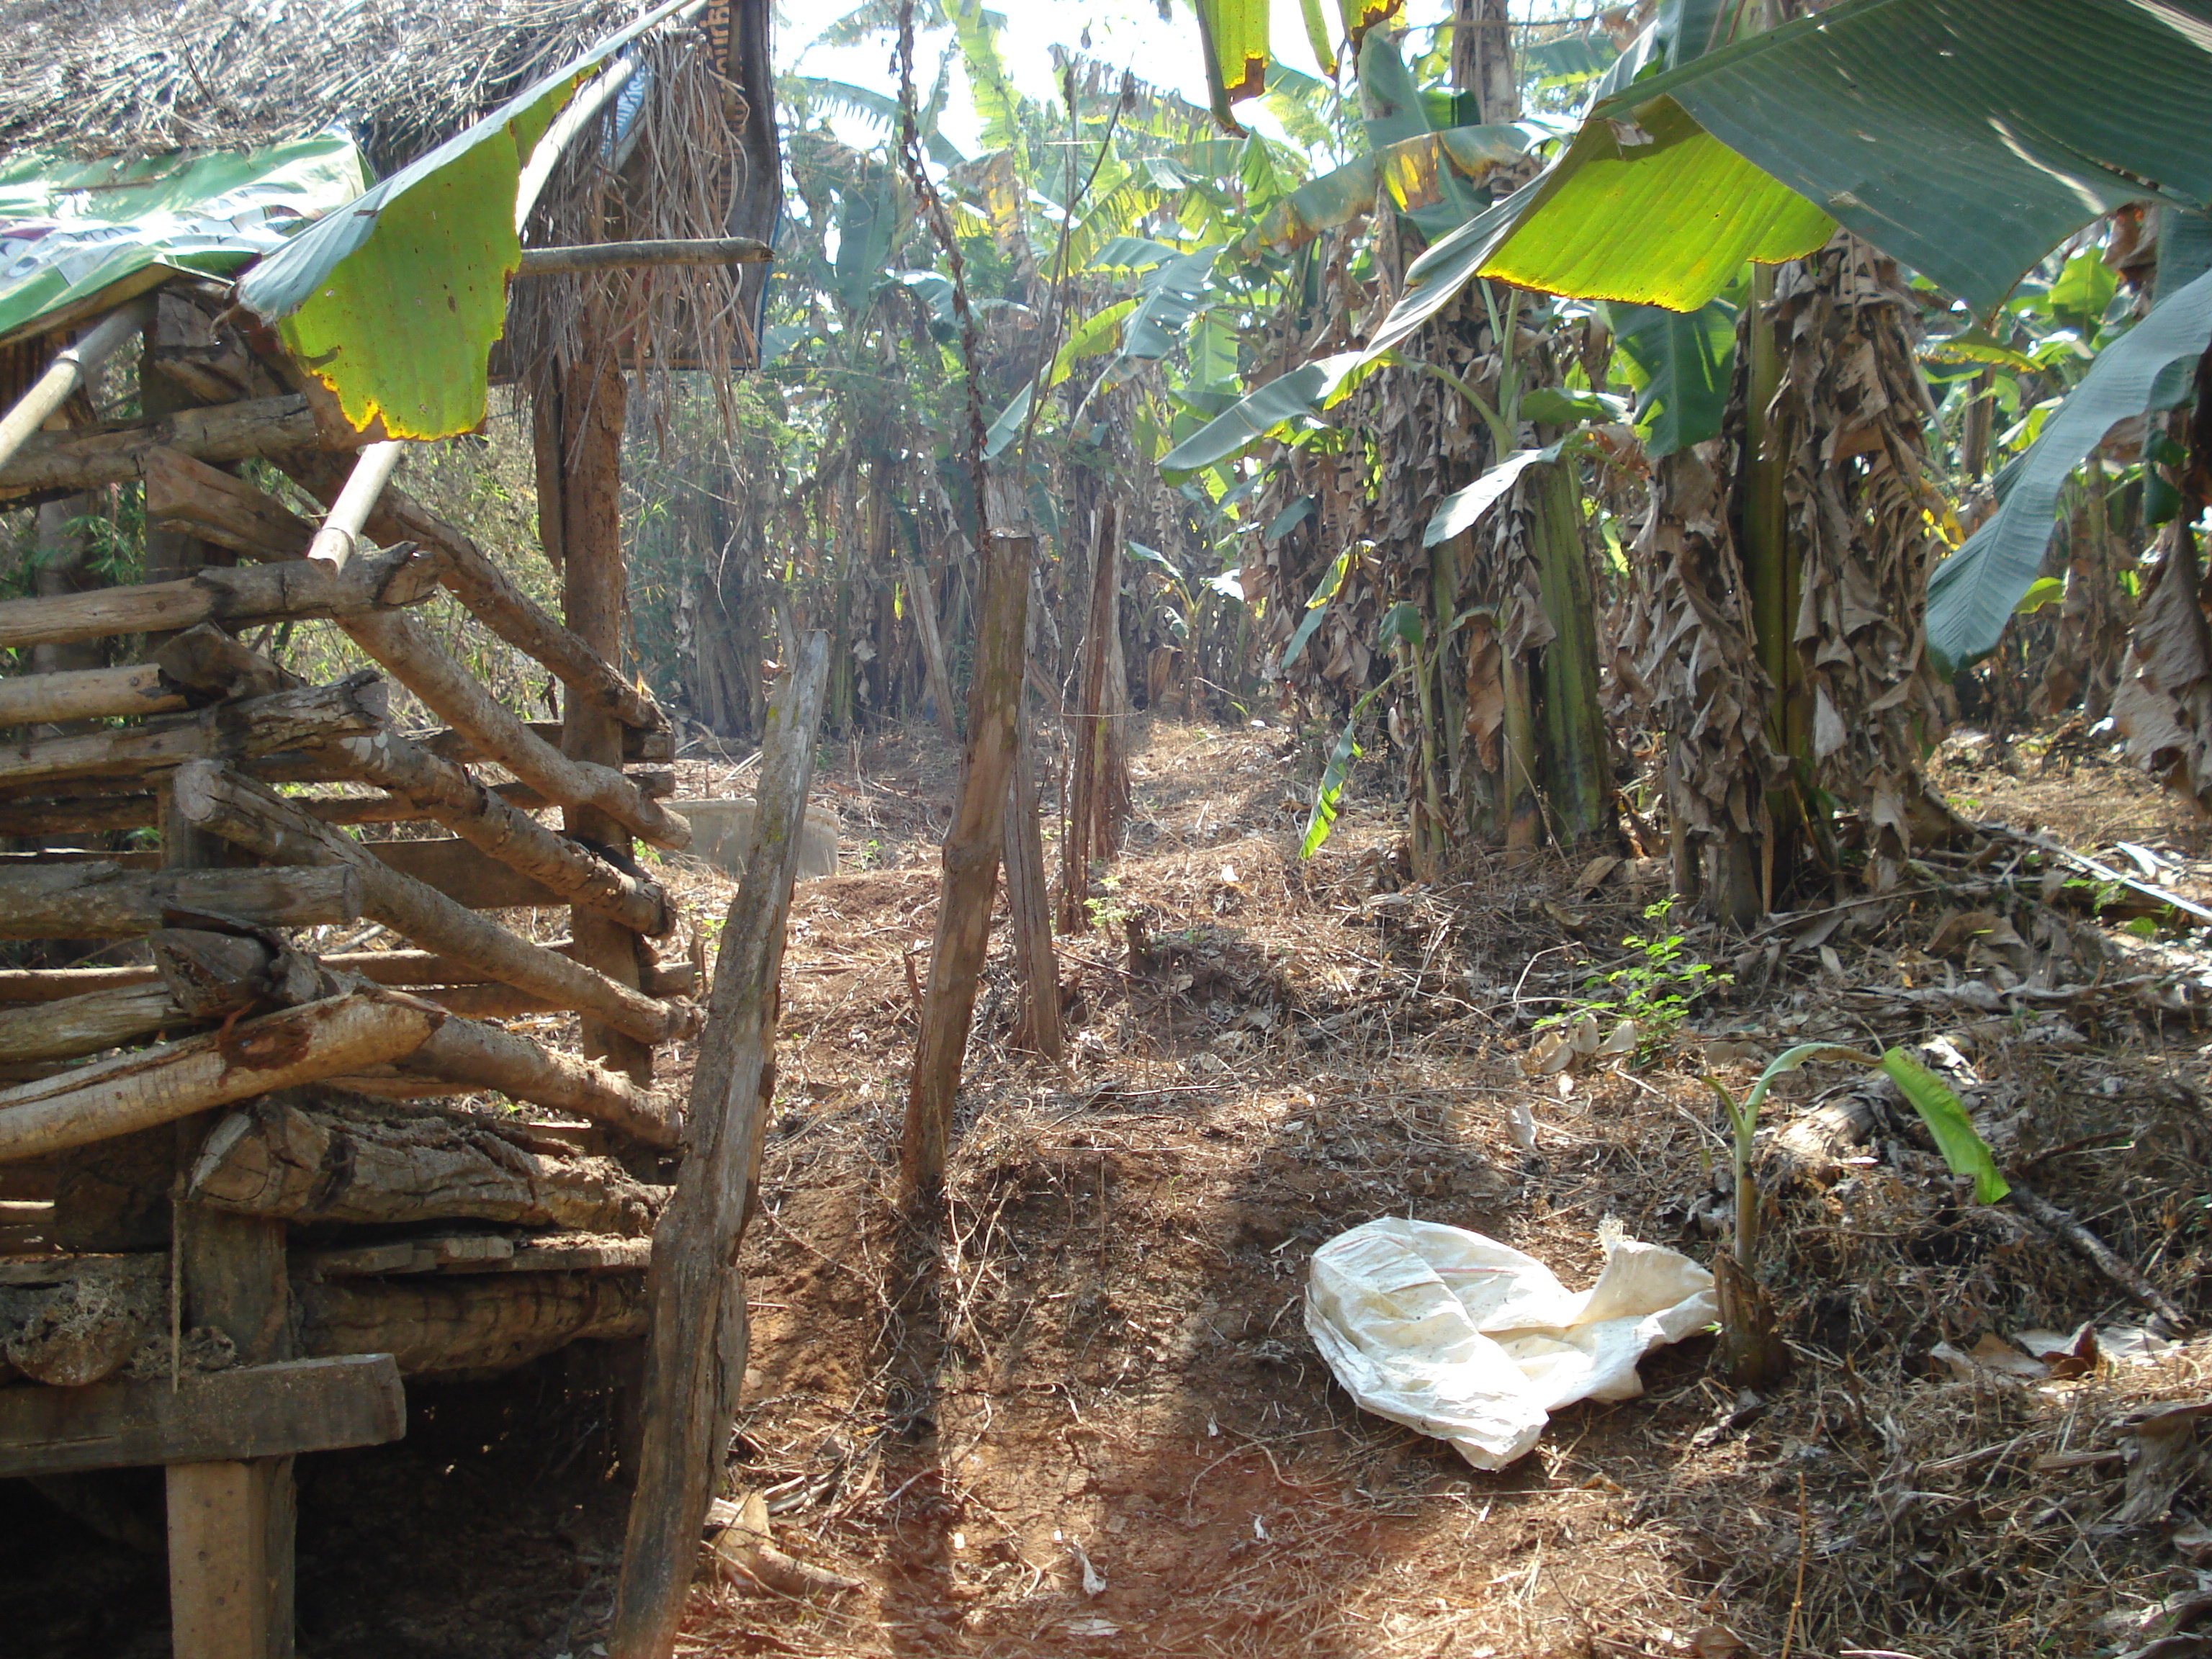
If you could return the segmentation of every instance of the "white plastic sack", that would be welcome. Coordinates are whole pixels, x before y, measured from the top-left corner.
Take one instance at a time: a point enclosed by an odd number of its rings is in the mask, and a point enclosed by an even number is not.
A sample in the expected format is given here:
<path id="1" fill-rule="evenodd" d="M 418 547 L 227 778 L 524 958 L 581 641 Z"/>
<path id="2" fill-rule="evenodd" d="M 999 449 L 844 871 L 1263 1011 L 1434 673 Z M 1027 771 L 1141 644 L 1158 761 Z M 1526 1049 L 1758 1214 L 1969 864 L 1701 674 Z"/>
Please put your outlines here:
<path id="1" fill-rule="evenodd" d="M 1717 1305 L 1711 1273 L 1680 1253 L 1605 1232 L 1606 1267 L 1589 1292 L 1570 1293 L 1540 1261 L 1482 1235 L 1447 1225 L 1390 1217 L 1354 1228 L 1321 1246 L 1312 1259 L 1305 1308 L 1307 1328 L 1342 1387 L 1365 1409 L 1452 1443 L 1475 1468 L 1496 1470 L 1527 1453 L 1542 1433 L 1549 1413 L 1578 1400 L 1624 1401 L 1643 1392 L 1636 1363 L 1652 1347 L 1691 1335 L 1715 1322 Z"/>

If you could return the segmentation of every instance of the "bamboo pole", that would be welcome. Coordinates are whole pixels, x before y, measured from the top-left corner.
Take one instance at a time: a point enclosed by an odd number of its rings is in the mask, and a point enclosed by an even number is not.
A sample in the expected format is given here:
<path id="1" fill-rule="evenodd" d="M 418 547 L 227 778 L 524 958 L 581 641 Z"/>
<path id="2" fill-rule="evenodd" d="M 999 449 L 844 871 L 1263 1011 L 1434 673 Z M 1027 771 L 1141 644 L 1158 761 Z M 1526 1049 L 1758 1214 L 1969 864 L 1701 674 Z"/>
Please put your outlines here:
<path id="1" fill-rule="evenodd" d="M 274 862 L 349 866 L 360 880 L 362 913 L 423 945 L 465 959 L 493 978 L 560 1005 L 587 1012 L 647 1043 L 683 1035 L 692 1021 L 689 1009 L 653 1000 L 558 953 L 532 945 L 430 888 L 387 867 L 366 847 L 312 817 L 289 801 L 215 763 L 195 760 L 179 769 L 173 786 L 178 811 L 185 821 Z"/>
<path id="2" fill-rule="evenodd" d="M 3 466 L 87 380 L 119 346 L 139 333 L 154 314 L 154 300 L 150 295 L 139 297 L 107 315 L 76 343 L 60 352 L 53 363 L 0 421 L 0 466 Z"/>
<path id="3" fill-rule="evenodd" d="M 399 441 L 387 440 L 373 443 L 357 455 L 349 478 L 313 537 L 305 555 L 308 560 L 328 564 L 334 571 L 343 571 L 358 550 L 362 530 L 393 472 L 404 447 Z"/>
<path id="4" fill-rule="evenodd" d="M 773 1054 L 786 927 L 828 672 L 828 640 L 818 631 L 807 638 L 769 704 L 754 848 L 724 928 L 687 1121 L 688 1150 L 674 1194 L 656 1227 L 647 1289 L 651 1318 L 640 1461 L 608 1644 L 614 1659 L 665 1659 L 672 1650 L 707 1510 L 740 1393 L 748 1341 L 744 1285 L 735 1262 L 757 1182 L 762 1133 L 774 1079 Z"/>
<path id="5" fill-rule="evenodd" d="M 955 1099 L 988 934 L 1000 857 L 1010 775 L 1016 761 L 1018 704 L 1024 682 L 1025 623 L 1032 538 L 994 536 L 985 551 L 961 780 L 952 823 L 943 847 L 939 915 L 902 1139 L 902 1193 L 908 1201 L 929 1200 L 942 1189 Z"/>

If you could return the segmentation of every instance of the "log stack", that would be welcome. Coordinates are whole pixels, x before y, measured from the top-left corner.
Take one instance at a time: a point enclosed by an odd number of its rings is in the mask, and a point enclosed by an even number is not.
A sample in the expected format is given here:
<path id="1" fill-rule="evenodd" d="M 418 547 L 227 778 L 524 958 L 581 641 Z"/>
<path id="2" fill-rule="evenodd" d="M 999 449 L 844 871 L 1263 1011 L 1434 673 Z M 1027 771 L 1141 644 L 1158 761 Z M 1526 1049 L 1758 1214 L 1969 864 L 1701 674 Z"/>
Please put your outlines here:
<path id="1" fill-rule="evenodd" d="M 0 1475 L 81 1470 L 110 1436 L 137 1460 L 246 1473 L 171 1484 L 173 1534 L 185 1503 L 273 1503 L 252 1472 L 294 1451 L 397 1433 L 396 1377 L 480 1376 L 576 1342 L 641 1336 L 652 1230 L 672 1189 L 681 1105 L 653 1076 L 655 1051 L 696 1030 L 701 973 L 672 897 L 629 856 L 632 841 L 682 849 L 667 723 L 649 694 L 605 655 L 602 620 L 575 628 L 539 606 L 467 536 L 389 483 L 394 444 L 364 445 L 270 342 L 242 338 L 192 283 L 178 283 L 106 331 L 149 331 L 143 418 L 0 433 L 0 502 L 27 503 L 131 481 L 143 488 L 153 581 L 0 605 L 0 653 L 95 641 L 111 667 L 0 676 L 0 933 L 14 942 L 0 976 Z M 500 703 L 422 619 L 443 595 L 544 668 L 566 704 L 562 723 L 534 726 Z M 376 665 L 329 684 L 306 684 L 265 647 L 270 634 L 310 618 L 331 621 Z M 320 1427 L 222 1446 L 223 1401 L 262 1400 Z M 563 1015 L 621 1039 L 622 1064 L 579 1057 Z M 392 712 L 398 686 L 443 726 L 405 730 Z M 229 377 L 198 373 L 210 337 L 238 361 Z M 277 472 L 301 486 L 283 501 L 253 481 Z M 586 746 L 572 737 L 584 714 L 612 734 Z"/>

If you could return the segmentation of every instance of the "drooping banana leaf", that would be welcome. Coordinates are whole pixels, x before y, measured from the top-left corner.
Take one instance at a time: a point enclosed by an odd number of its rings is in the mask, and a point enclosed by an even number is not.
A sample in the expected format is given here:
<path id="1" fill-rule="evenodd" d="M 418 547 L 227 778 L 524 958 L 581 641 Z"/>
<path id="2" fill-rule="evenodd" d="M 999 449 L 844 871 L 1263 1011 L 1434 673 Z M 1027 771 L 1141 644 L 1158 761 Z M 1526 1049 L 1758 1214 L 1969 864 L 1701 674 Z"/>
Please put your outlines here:
<path id="1" fill-rule="evenodd" d="M 250 270 L 238 284 L 240 303 L 277 329 L 291 355 L 335 393 L 348 421 L 364 430 L 380 417 L 390 436 L 428 439 L 473 430 L 484 419 L 489 354 L 504 326 L 507 283 L 520 265 L 520 245 L 514 221 L 520 173 L 553 117 L 586 76 L 689 0 L 671 0 L 562 68 L 538 79 L 498 109 L 308 228 Z"/>
<path id="2" fill-rule="evenodd" d="M 1562 444 L 1557 442 L 1542 448 L 1516 451 L 1503 459 L 1471 483 L 1440 500 L 1423 537 L 1423 546 L 1432 546 L 1467 531 L 1510 492 L 1523 471 L 1533 465 L 1558 460 Z"/>
<path id="3" fill-rule="evenodd" d="M 1638 396 L 1634 416 L 1650 458 L 1656 460 L 1719 434 L 1733 368 L 1737 304 L 1723 296 L 1686 313 L 1656 307 L 1615 304 L 1607 308 L 1616 345 L 1626 361 Z"/>
<path id="4" fill-rule="evenodd" d="M 1929 580 L 1927 648 L 1939 669 L 1948 675 L 1993 651 L 2023 594 L 2034 580 L 2052 532 L 2059 494 L 2069 474 L 2118 422 L 2179 402 L 2191 390 L 2185 368 L 2202 355 L 2212 336 L 2212 275 L 2208 273 L 2159 303 L 2133 328 L 2102 349 L 2081 382 L 2045 422 L 2034 443 L 1993 481 L 2000 499 L 1996 513 Z"/>
<path id="5" fill-rule="evenodd" d="M 1374 353 L 1354 350 L 1314 361 L 1281 376 L 1247 395 L 1174 447 L 1160 461 L 1163 475 L 1170 483 L 1180 482 L 1196 471 L 1234 458 L 1291 422 L 1317 415 L 1356 389 L 1381 363 Z"/>

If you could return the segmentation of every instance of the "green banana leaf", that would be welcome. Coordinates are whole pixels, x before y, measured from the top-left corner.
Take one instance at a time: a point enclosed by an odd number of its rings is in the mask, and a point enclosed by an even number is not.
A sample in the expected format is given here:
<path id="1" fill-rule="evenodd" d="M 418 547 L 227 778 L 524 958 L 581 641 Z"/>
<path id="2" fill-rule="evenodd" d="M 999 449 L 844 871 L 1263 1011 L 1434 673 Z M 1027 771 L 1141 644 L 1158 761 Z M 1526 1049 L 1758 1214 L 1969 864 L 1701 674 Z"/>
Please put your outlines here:
<path id="1" fill-rule="evenodd" d="M 586 76 L 690 0 L 670 0 L 562 68 L 538 78 L 492 113 L 317 222 L 255 265 L 238 283 L 240 303 L 276 330 L 294 358 L 332 391 L 349 423 L 365 431 L 380 418 L 389 436 L 429 439 L 473 430 L 485 416 L 489 351 L 503 330 L 507 283 L 520 265 L 520 245 L 514 221 L 520 173 L 548 125 Z"/>
<path id="2" fill-rule="evenodd" d="M 1975 1130 L 1961 1101 L 1948 1086 L 1899 1047 L 1885 1051 L 1881 1065 L 1925 1123 L 1948 1166 L 1955 1174 L 1970 1176 L 1975 1180 L 1977 1200 L 1984 1204 L 2000 1201 L 2011 1190 L 1996 1167 L 1990 1148 Z"/>
<path id="3" fill-rule="evenodd" d="M 1948 675 L 1992 652 L 2039 568 L 2053 529 L 2059 494 L 2069 476 L 2117 422 L 2179 402 L 2191 392 L 2186 366 L 2202 355 L 2212 336 L 2212 275 L 2208 273 L 2159 303 L 2133 328 L 2102 349 L 2079 385 L 2048 417 L 2034 443 L 1994 480 L 2000 500 L 1996 512 L 1929 579 L 1927 649 L 1939 670 Z"/>
<path id="4" fill-rule="evenodd" d="M 1164 477 L 1170 483 L 1182 482 L 1194 471 L 1236 458 L 1291 422 L 1316 416 L 1357 388 L 1382 362 L 1370 351 L 1352 351 L 1316 360 L 1277 378 L 1244 397 L 1171 449 L 1160 461 Z"/>
<path id="5" fill-rule="evenodd" d="M 1737 303 L 1720 297 L 1689 313 L 1626 304 L 1608 306 L 1609 324 L 1638 398 L 1634 418 L 1650 458 L 1656 460 L 1719 434 L 1733 368 Z"/>
<path id="6" fill-rule="evenodd" d="M 1558 460 L 1562 443 L 1554 443 L 1543 448 L 1516 451 L 1503 459 L 1471 483 L 1442 498 L 1424 532 L 1423 546 L 1433 546 L 1468 530 L 1511 490 L 1523 471 L 1533 465 Z"/>
<path id="7" fill-rule="evenodd" d="M 1482 271 L 1553 291 L 1688 307 L 1712 296 L 1681 274 L 1717 266 L 1712 241 L 1764 223 L 1777 230 L 1805 211 L 1822 212 L 1987 313 L 2051 247 L 2102 213 L 2130 201 L 2160 199 L 2200 208 L 2212 202 L 2212 36 L 2209 0 L 2007 0 L 1999 27 L 1982 0 L 1850 0 L 1633 84 L 1595 109 L 1531 210 L 1482 264 Z M 1706 146 L 1716 143 L 1751 171 L 1729 181 Z"/>

